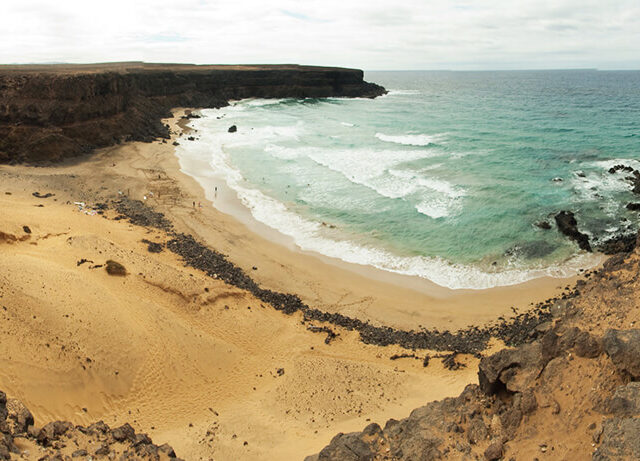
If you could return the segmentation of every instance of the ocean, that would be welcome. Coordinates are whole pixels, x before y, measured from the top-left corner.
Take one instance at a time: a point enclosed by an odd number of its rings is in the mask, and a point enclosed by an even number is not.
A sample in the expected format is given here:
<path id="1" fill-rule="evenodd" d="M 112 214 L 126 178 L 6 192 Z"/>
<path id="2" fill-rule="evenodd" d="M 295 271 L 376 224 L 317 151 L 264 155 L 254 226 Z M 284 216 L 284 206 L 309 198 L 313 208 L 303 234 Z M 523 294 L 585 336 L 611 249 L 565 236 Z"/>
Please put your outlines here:
<path id="1" fill-rule="evenodd" d="M 390 93 L 375 99 L 242 100 L 223 108 L 200 111 L 204 117 L 190 121 L 196 131 L 194 141 L 182 140 L 176 150 L 184 171 L 202 182 L 213 177 L 230 187 L 255 219 L 291 238 L 299 248 L 350 262 L 423 278 L 452 289 L 480 289 L 514 284 L 542 276 L 566 277 L 595 264 L 600 258 L 582 251 L 554 228 L 544 231 L 535 224 L 544 220 L 553 225 L 553 216 L 562 209 L 575 212 L 580 230 L 597 240 L 638 228 L 639 215 L 624 206 L 635 199 L 623 174 L 610 174 L 607 169 L 619 163 L 640 169 L 640 72 L 566 71 L 442 72 L 365 72 L 365 79 L 385 86 Z M 227 132 L 230 125 L 237 125 L 237 132 Z"/>

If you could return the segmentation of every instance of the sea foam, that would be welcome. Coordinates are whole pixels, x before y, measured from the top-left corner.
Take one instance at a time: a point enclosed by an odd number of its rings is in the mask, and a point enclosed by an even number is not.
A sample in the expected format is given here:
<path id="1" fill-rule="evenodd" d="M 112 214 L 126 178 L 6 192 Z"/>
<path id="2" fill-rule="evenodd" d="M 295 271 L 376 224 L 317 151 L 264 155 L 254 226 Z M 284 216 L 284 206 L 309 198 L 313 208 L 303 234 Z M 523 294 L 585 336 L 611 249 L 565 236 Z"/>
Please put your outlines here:
<path id="1" fill-rule="evenodd" d="M 202 134 L 201 142 L 180 144 L 175 150 L 180 160 L 209 158 L 210 169 L 222 177 L 229 188 L 233 190 L 254 219 L 292 238 L 296 245 L 303 250 L 312 251 L 350 263 L 368 265 L 391 272 L 428 279 L 437 284 L 452 289 L 483 289 L 492 287 L 514 285 L 540 276 L 566 277 L 575 273 L 579 268 L 594 264 L 593 255 L 578 255 L 561 266 L 543 267 L 536 269 L 509 269 L 498 272 L 486 272 L 478 267 L 452 263 L 438 257 L 412 256 L 401 256 L 384 249 L 363 244 L 351 239 L 338 229 L 330 229 L 318 222 L 305 218 L 291 210 L 282 202 L 249 185 L 225 152 L 225 144 L 241 142 L 233 135 L 225 133 L 210 135 L 202 125 L 202 121 L 196 120 L 194 124 Z M 397 182 L 376 182 L 376 178 L 393 166 L 407 159 L 407 152 L 357 150 L 351 161 L 339 164 L 335 162 L 335 158 L 345 153 L 308 148 L 298 149 L 296 155 L 304 155 L 376 190 L 391 197 L 403 197 L 419 188 L 429 189 L 440 195 L 437 199 L 421 201 L 416 207 L 422 213 L 435 217 L 445 216 L 451 201 L 464 196 L 464 192 L 445 181 L 413 176 L 411 172 L 395 168 L 387 178 L 396 178 Z M 265 150 L 280 156 L 292 156 L 294 150 L 272 144 Z M 272 127 L 250 134 L 264 138 L 277 137 L 282 130 Z M 383 157 L 384 161 L 372 168 L 363 167 L 362 161 L 372 155 Z M 206 184 L 209 173 L 205 171 L 185 171 Z M 414 158 L 424 158 L 424 151 L 417 151 L 411 154 Z M 292 130 L 284 129 L 289 136 L 295 135 Z"/>
<path id="2" fill-rule="evenodd" d="M 485 272 L 476 267 L 450 263 L 440 258 L 429 258 L 421 256 L 406 257 L 395 255 L 384 249 L 361 245 L 356 242 L 340 238 L 339 230 L 328 229 L 320 223 L 304 218 L 288 209 L 286 205 L 256 189 L 247 186 L 240 172 L 231 166 L 228 158 L 221 149 L 211 150 L 211 167 L 223 175 L 227 186 L 234 190 L 243 204 L 251 213 L 254 219 L 263 223 L 285 235 L 290 236 L 301 250 L 312 251 L 350 263 L 373 266 L 380 269 L 400 274 L 422 277 L 444 287 L 452 289 L 484 289 L 492 287 L 514 285 L 540 276 L 566 277 L 575 273 L 577 269 L 593 263 L 584 255 L 579 255 L 561 267 L 551 267 L 529 270 L 516 269 L 493 273 Z M 177 148 L 178 157 L 187 157 L 192 154 L 190 146 Z"/>
<path id="3" fill-rule="evenodd" d="M 392 143 L 411 146 L 428 146 L 436 143 L 442 137 L 433 135 L 419 134 L 393 135 L 389 135 L 382 133 L 376 133 L 375 137 L 382 141 Z"/>

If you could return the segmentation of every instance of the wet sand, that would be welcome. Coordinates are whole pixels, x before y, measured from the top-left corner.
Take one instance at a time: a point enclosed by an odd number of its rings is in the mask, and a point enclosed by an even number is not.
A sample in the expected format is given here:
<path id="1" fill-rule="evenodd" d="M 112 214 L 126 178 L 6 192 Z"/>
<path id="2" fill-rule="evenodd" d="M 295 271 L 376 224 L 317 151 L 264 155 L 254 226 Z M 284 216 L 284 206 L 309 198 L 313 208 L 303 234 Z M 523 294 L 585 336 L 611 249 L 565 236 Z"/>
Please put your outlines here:
<path id="1" fill-rule="evenodd" d="M 564 287 L 574 284 L 576 277 L 562 279 L 549 277 L 536 279 L 517 285 L 480 290 L 451 290 L 422 278 L 397 274 L 372 267 L 349 263 L 313 252 L 302 251 L 291 238 L 255 220 L 221 178 L 210 172 L 207 162 L 184 161 L 176 162 L 173 157 L 162 162 L 162 168 L 199 202 L 206 204 L 197 217 L 199 222 L 186 222 L 193 230 L 216 248 L 226 248 L 223 252 L 230 255 L 231 260 L 247 270 L 259 265 L 259 270 L 250 274 L 258 281 L 273 290 L 296 293 L 309 305 L 328 311 L 365 319 L 376 324 L 411 330 L 419 327 L 455 330 L 494 321 L 500 316 L 512 317 L 514 308 L 521 312 L 533 304 L 557 295 Z M 208 222 L 224 223 L 224 230 L 232 234 L 235 245 L 225 245 L 227 238 L 216 229 L 207 228 Z M 180 123 L 186 134 L 198 136 L 188 128 L 187 119 Z M 185 175 L 182 170 L 197 175 L 198 179 Z M 199 142 L 187 140 L 185 135 L 180 143 Z M 289 274 L 285 277 L 281 276 L 284 270 Z"/>

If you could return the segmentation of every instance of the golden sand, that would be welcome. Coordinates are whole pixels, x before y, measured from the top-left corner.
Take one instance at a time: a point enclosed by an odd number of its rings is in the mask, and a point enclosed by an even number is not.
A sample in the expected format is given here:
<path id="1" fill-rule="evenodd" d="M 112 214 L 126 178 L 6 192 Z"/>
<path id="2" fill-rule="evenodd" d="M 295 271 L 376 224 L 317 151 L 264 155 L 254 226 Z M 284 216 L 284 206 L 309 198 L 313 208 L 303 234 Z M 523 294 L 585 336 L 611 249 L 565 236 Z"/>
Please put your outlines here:
<path id="1" fill-rule="evenodd" d="M 168 442 L 183 459 L 301 459 L 325 446 L 335 433 L 360 430 L 372 420 L 381 424 L 390 418 L 401 418 L 428 401 L 459 394 L 466 384 L 476 381 L 476 358 L 461 357 L 468 367 L 457 371 L 448 371 L 435 359 L 425 369 L 419 359 L 390 360 L 391 355 L 404 352 L 400 348 L 364 345 L 355 333 L 337 329 L 340 336 L 327 346 L 324 336 L 307 330 L 300 315 L 286 316 L 242 291 L 187 267 L 171 252 L 149 253 L 142 240 L 167 241 L 162 231 L 135 226 L 107 211 L 108 218 L 85 213 L 75 202 L 94 203 L 118 197 L 118 192 L 146 201 L 170 218 L 179 232 L 190 233 L 227 256 L 266 288 L 297 294 L 312 307 L 404 329 L 430 328 L 453 329 L 482 324 L 512 314 L 511 305 L 523 310 L 530 304 L 557 294 L 570 280 L 541 279 L 517 286 L 477 291 L 451 291 L 423 281 L 355 266 L 307 254 L 257 234 L 235 218 L 217 211 L 206 199 L 197 181 L 181 173 L 171 142 L 134 143 L 107 149 L 73 163 L 45 168 L 0 165 L 0 389 L 23 401 L 33 412 L 39 426 L 58 418 L 86 424 L 103 418 L 110 426 L 130 422 L 137 430 L 149 433 L 157 444 Z M 111 259 L 123 263 L 129 274 L 124 277 L 110 276 L 100 265 Z M 55 193 L 54 197 L 42 200 L 31 195 L 34 191 Z M 177 117 L 167 121 L 178 134 Z"/>

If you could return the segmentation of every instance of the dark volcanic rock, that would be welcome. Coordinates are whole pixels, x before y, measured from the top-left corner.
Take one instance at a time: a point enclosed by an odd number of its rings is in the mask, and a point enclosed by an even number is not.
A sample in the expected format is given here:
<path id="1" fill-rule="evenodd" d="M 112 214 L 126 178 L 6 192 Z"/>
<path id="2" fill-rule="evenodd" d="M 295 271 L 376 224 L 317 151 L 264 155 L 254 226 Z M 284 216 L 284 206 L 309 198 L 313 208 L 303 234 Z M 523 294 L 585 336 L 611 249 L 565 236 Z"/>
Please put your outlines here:
<path id="1" fill-rule="evenodd" d="M 233 125 L 229 127 L 228 130 L 229 133 L 233 133 L 237 132 L 237 126 L 235 125 Z"/>
<path id="2" fill-rule="evenodd" d="M 632 172 L 635 170 L 632 167 L 623 165 L 622 164 L 618 164 L 608 169 L 609 173 L 613 174 L 619 171 Z"/>
<path id="3" fill-rule="evenodd" d="M 613 418 L 604 421 L 602 434 L 600 438 L 601 443 L 593 455 L 593 461 L 633 460 L 640 460 L 640 436 L 640 418 Z"/>
<path id="4" fill-rule="evenodd" d="M 38 433 L 37 438 L 38 443 L 46 447 L 52 444 L 52 442 L 58 440 L 60 436 L 61 436 L 68 432 L 73 426 L 70 422 L 56 421 L 55 422 L 51 422 L 44 426 Z"/>
<path id="5" fill-rule="evenodd" d="M 117 262 L 112 260 L 107 260 L 109 261 L 106 261 L 105 269 L 109 275 L 122 276 L 126 276 L 127 274 L 126 268 L 121 264 Z"/>
<path id="6" fill-rule="evenodd" d="M 606 408 L 607 412 L 611 413 L 617 416 L 636 416 L 640 415 L 640 383 L 636 382 L 631 382 L 623 386 L 620 386 L 616 389 L 614 394 L 608 403 Z"/>
<path id="7" fill-rule="evenodd" d="M 602 353 L 602 345 L 599 339 L 595 337 L 587 332 L 582 331 L 576 336 L 573 350 L 574 350 L 577 356 L 582 357 L 590 358 L 594 358 L 598 356 Z"/>
<path id="8" fill-rule="evenodd" d="M 37 455 L 32 459 L 49 460 L 63 460 L 71 459 L 61 451 L 73 447 L 72 458 L 86 458 L 90 453 L 102 456 L 108 456 L 112 459 L 133 459 L 157 461 L 161 459 L 173 458 L 177 459 L 174 450 L 168 445 L 156 446 L 147 434 L 136 434 L 132 426 L 127 423 L 112 430 L 102 421 L 95 423 L 88 427 L 76 426 L 69 422 L 59 421 L 50 422 L 37 432 L 33 428 L 33 417 L 28 409 L 20 402 L 14 399 L 7 399 L 4 393 L 0 391 L 0 460 L 10 459 L 12 452 L 23 458 L 33 458 L 26 452 L 20 453 L 24 446 L 14 445 L 14 438 L 20 438 L 34 444 Z"/>
<path id="9" fill-rule="evenodd" d="M 143 239 L 142 242 L 146 244 L 147 244 L 147 250 L 151 253 L 160 253 L 162 252 L 164 248 L 163 244 L 158 243 L 147 240 L 148 239 Z"/>
<path id="10" fill-rule="evenodd" d="M 629 253 L 636 247 L 637 239 L 637 233 L 630 233 L 628 234 L 622 234 L 611 237 L 601 242 L 597 246 L 597 250 L 605 254 L 610 255 L 622 253 Z"/>
<path id="11" fill-rule="evenodd" d="M 551 229 L 551 224 L 547 221 L 540 221 L 535 223 L 535 225 L 539 228 L 544 230 L 548 230 Z"/>
<path id="12" fill-rule="evenodd" d="M 144 205 L 143 201 L 133 200 L 127 198 L 123 198 L 114 202 L 112 202 L 117 212 L 127 217 L 131 223 L 145 227 L 152 227 L 167 231 L 172 229 L 173 227 L 170 221 L 166 219 L 162 213 L 155 212 L 150 208 Z"/>
<path id="13" fill-rule="evenodd" d="M 322 450 L 318 456 L 318 461 L 333 460 L 356 461 L 373 461 L 375 452 L 371 444 L 364 440 L 367 438 L 358 433 L 345 434 L 341 433 L 334 437 L 329 446 Z"/>
<path id="14" fill-rule="evenodd" d="M 19 400 L 13 399 L 8 399 L 6 404 L 7 412 L 7 421 L 8 421 L 10 430 L 14 435 L 26 433 L 29 426 L 34 425 L 34 419 L 31 413 Z"/>
<path id="15" fill-rule="evenodd" d="M 7 400 L 6 395 L 4 392 L 0 391 L 0 422 L 4 421 L 6 419 L 8 412 L 6 408 L 6 404 Z"/>
<path id="16" fill-rule="evenodd" d="M 542 343 L 539 341 L 531 344 L 526 344 L 516 349 L 504 349 L 481 360 L 478 373 L 480 387 L 486 394 L 493 394 L 505 391 L 513 392 L 522 391 L 529 387 L 531 380 L 535 379 L 551 357 L 546 357 L 543 350 Z"/>
<path id="17" fill-rule="evenodd" d="M 122 442 L 126 440 L 132 442 L 136 442 L 136 437 L 135 430 L 127 423 L 123 424 L 125 425 L 119 427 L 112 430 L 111 433 L 115 441 Z"/>
<path id="18" fill-rule="evenodd" d="M 640 378 L 640 330 L 636 329 L 623 331 L 611 329 L 607 330 L 603 338 L 603 347 L 605 351 L 609 356 L 614 364 L 620 371 L 629 375 L 634 379 Z"/>
<path id="19" fill-rule="evenodd" d="M 56 161 L 90 152 L 94 149 L 132 140 L 150 142 L 158 138 L 169 138 L 168 128 L 160 122 L 175 107 L 225 107 L 229 100 L 248 98 L 317 98 L 337 96 L 350 97 L 375 97 L 386 93 L 383 87 L 363 81 L 363 71 L 352 69 L 290 65 L 252 66 L 205 66 L 132 63 L 115 63 L 98 65 L 14 66 L 0 66 L 0 162 L 31 162 Z"/>
<path id="20" fill-rule="evenodd" d="M 455 359 L 457 353 L 468 353 L 477 354 L 486 347 L 490 337 L 495 336 L 512 346 L 531 341 L 544 332 L 538 328 L 550 318 L 549 308 L 555 299 L 540 303 L 530 311 L 517 315 L 508 321 L 503 319 L 500 323 L 482 328 L 473 327 L 455 332 L 423 329 L 409 331 L 374 325 L 364 321 L 337 313 L 325 312 L 308 306 L 297 295 L 278 292 L 260 287 L 244 270 L 227 260 L 226 256 L 202 244 L 189 235 L 175 232 L 171 223 L 162 213 L 158 213 L 141 202 L 124 197 L 113 203 L 118 212 L 135 224 L 165 230 L 172 237 L 165 245 L 168 250 L 180 256 L 186 265 L 202 271 L 212 278 L 219 279 L 231 285 L 248 291 L 259 299 L 288 315 L 298 312 L 302 313 L 305 321 L 330 323 L 351 331 L 357 331 L 364 343 L 384 346 L 396 344 L 408 349 L 427 349 L 450 352 L 440 356 L 448 368 L 457 369 L 462 365 Z M 328 343 L 335 337 L 331 330 L 320 327 L 315 330 L 328 333 Z M 575 295 L 575 291 L 562 296 L 566 298 Z"/>
<path id="21" fill-rule="evenodd" d="M 588 236 L 580 232 L 577 226 L 577 222 L 573 213 L 569 211 L 562 211 L 555 216 L 556 224 L 560 232 L 576 242 L 581 249 L 591 252 L 592 250 L 590 245 Z"/>
<path id="22" fill-rule="evenodd" d="M 628 203 L 626 206 L 627 209 L 633 211 L 640 211 L 640 203 Z"/>

